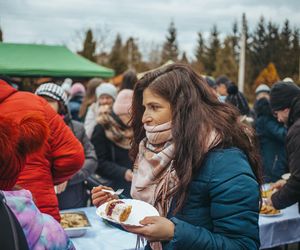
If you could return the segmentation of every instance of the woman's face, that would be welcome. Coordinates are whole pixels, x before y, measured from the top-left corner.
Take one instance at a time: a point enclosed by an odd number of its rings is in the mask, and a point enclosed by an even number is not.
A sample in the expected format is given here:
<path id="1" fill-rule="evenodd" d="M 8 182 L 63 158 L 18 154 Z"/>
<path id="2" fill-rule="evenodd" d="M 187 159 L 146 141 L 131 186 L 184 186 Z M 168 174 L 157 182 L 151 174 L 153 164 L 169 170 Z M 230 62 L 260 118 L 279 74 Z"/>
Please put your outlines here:
<path id="1" fill-rule="evenodd" d="M 114 100 L 111 96 L 104 94 L 102 94 L 99 98 L 98 100 L 100 105 L 108 105 L 112 106 L 112 105 L 114 101 Z"/>
<path id="2" fill-rule="evenodd" d="M 145 109 L 142 119 L 143 124 L 145 124 L 149 126 L 155 126 L 171 121 L 172 117 L 171 106 L 169 102 L 148 88 L 146 88 L 143 93 L 143 105 Z"/>

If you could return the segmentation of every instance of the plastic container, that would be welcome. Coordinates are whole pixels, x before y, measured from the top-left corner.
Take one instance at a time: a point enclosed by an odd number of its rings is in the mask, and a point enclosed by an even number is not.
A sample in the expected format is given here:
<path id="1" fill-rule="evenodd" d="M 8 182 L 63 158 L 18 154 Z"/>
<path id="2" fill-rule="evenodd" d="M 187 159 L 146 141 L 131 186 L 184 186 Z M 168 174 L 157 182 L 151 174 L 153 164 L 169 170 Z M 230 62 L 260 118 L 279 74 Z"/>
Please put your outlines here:
<path id="1" fill-rule="evenodd" d="M 85 226 L 80 226 L 68 227 L 64 228 L 64 229 L 66 233 L 69 237 L 79 237 L 83 236 L 86 232 L 91 226 L 91 225 L 84 211 L 60 211 L 61 216 L 62 215 L 65 214 L 77 214 L 83 217 L 86 221 L 87 222 Z"/>

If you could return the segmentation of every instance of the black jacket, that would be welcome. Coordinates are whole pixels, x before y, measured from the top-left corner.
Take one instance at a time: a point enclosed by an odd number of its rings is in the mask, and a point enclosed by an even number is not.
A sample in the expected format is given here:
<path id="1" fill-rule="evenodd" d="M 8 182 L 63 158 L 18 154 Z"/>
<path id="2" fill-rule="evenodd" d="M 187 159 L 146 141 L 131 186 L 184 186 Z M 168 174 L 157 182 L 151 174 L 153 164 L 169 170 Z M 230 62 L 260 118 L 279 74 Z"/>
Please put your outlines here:
<path id="1" fill-rule="evenodd" d="M 279 123 L 273 115 L 271 111 L 271 108 L 267 99 L 263 98 L 256 102 L 254 107 L 256 114 L 255 126 L 256 134 L 258 138 L 260 146 L 260 153 L 262 158 L 263 164 L 263 176 L 265 182 L 274 182 L 280 179 L 282 175 L 286 172 L 287 164 L 285 148 L 285 142 L 287 131 L 283 124 Z"/>
<path id="2" fill-rule="evenodd" d="M 91 141 L 95 148 L 96 153 L 98 160 L 98 167 L 96 173 L 105 178 L 112 180 L 112 188 L 115 190 L 119 188 L 123 188 L 125 189 L 123 193 L 125 196 L 130 197 L 131 182 L 128 182 L 124 179 L 125 173 L 128 169 L 132 169 L 133 164 L 128 155 L 128 150 L 120 147 L 115 144 L 106 137 L 104 128 L 99 124 L 97 124 L 92 135 Z"/>
<path id="3" fill-rule="evenodd" d="M 288 122 L 288 132 L 286 140 L 286 146 L 289 170 L 291 174 L 290 178 L 284 186 L 277 192 L 272 196 L 272 200 L 274 207 L 278 209 L 282 209 L 292 205 L 300 201 L 300 97 L 298 97 L 293 100 L 290 110 Z"/>

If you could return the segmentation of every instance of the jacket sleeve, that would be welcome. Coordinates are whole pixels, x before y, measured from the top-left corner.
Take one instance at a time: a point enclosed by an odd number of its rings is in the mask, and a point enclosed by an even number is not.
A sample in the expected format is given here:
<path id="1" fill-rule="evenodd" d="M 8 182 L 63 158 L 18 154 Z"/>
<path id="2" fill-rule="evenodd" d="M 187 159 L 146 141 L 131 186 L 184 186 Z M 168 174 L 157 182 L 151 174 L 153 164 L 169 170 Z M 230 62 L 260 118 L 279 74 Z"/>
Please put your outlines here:
<path id="1" fill-rule="evenodd" d="M 286 138 L 287 132 L 287 128 L 283 126 L 283 125 L 272 119 L 268 119 L 265 124 L 266 130 L 266 131 L 271 137 L 276 139 L 282 143 L 284 143 Z"/>
<path id="2" fill-rule="evenodd" d="M 83 166 L 71 179 L 67 185 L 71 185 L 79 183 L 85 181 L 90 175 L 94 173 L 97 167 L 97 159 L 94 147 L 87 136 L 85 132 L 85 130 L 82 124 L 78 122 L 74 122 L 74 130 L 75 135 L 77 138 L 81 143 L 84 149 L 85 159 Z"/>
<path id="3" fill-rule="evenodd" d="M 291 175 L 287 182 L 280 190 L 273 194 L 271 198 L 273 204 L 276 209 L 283 209 L 294 204 L 300 200 L 300 144 L 299 146 L 300 138 L 300 133 L 298 132 L 300 129 L 300 125 L 297 125 L 297 128 L 292 131 L 292 132 L 288 134 L 287 141 L 287 145 L 288 165 Z"/>
<path id="4" fill-rule="evenodd" d="M 94 111 L 95 107 L 95 104 L 92 104 L 88 109 L 85 119 L 84 124 L 85 130 L 88 138 L 91 139 L 95 125 L 96 125 L 96 115 Z"/>
<path id="5" fill-rule="evenodd" d="M 59 184 L 69 179 L 82 167 L 84 160 L 84 152 L 81 144 L 76 138 L 60 116 L 54 112 L 52 108 L 46 103 L 45 106 L 45 111 L 47 115 L 48 120 L 51 133 L 49 142 L 51 154 L 52 164 L 52 174 L 53 180 L 55 185 Z"/>
<path id="6" fill-rule="evenodd" d="M 103 127 L 99 124 L 95 126 L 94 132 L 91 141 L 95 147 L 96 153 L 98 160 L 98 168 L 97 172 L 102 176 L 108 178 L 116 180 L 123 180 L 125 175 L 125 173 L 128 169 L 114 162 L 113 163 L 111 148 L 111 142 L 106 138 L 105 133 Z"/>
<path id="7" fill-rule="evenodd" d="M 213 164 L 220 167 L 215 168 L 214 172 L 208 185 L 208 189 L 210 194 L 211 204 L 210 211 L 213 229 L 209 230 L 203 227 L 190 224 L 175 217 L 171 219 L 175 225 L 175 231 L 173 240 L 171 241 L 172 247 L 169 249 L 188 249 L 192 250 L 201 249 L 222 249 L 226 250 L 239 249 L 259 249 L 259 243 L 258 213 L 259 201 L 259 189 L 258 184 L 254 178 L 253 175 L 236 171 L 234 175 L 227 174 L 234 168 L 241 167 L 235 163 L 233 158 L 230 165 L 224 168 L 224 163 L 216 161 Z"/>

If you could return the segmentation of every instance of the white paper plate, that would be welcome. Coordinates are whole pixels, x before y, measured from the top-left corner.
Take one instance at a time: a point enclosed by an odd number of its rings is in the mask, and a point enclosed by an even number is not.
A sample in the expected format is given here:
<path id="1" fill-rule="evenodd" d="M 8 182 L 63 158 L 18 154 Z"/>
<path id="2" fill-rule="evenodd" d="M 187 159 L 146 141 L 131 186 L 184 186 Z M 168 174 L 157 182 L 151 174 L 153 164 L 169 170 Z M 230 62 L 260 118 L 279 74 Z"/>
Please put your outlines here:
<path id="1" fill-rule="evenodd" d="M 280 177 L 284 180 L 288 180 L 289 179 L 291 174 L 289 173 L 285 173 L 287 174 L 284 174 Z"/>
<path id="2" fill-rule="evenodd" d="M 258 215 L 265 217 L 275 217 L 280 216 L 284 213 L 280 210 L 280 212 L 276 214 L 261 214 L 261 213 Z"/>
<path id="3" fill-rule="evenodd" d="M 132 209 L 130 214 L 128 218 L 125 222 L 120 223 L 119 221 L 116 221 L 106 216 L 105 211 L 105 210 L 107 203 L 102 204 L 101 206 L 97 208 L 96 213 L 96 214 L 102 218 L 118 224 L 128 225 L 135 226 L 142 226 L 139 222 L 143 219 L 148 216 L 159 216 L 159 214 L 156 208 L 155 208 L 151 205 L 145 202 L 139 200 L 131 199 L 121 199 L 123 202 L 129 205 L 132 205 Z"/>

